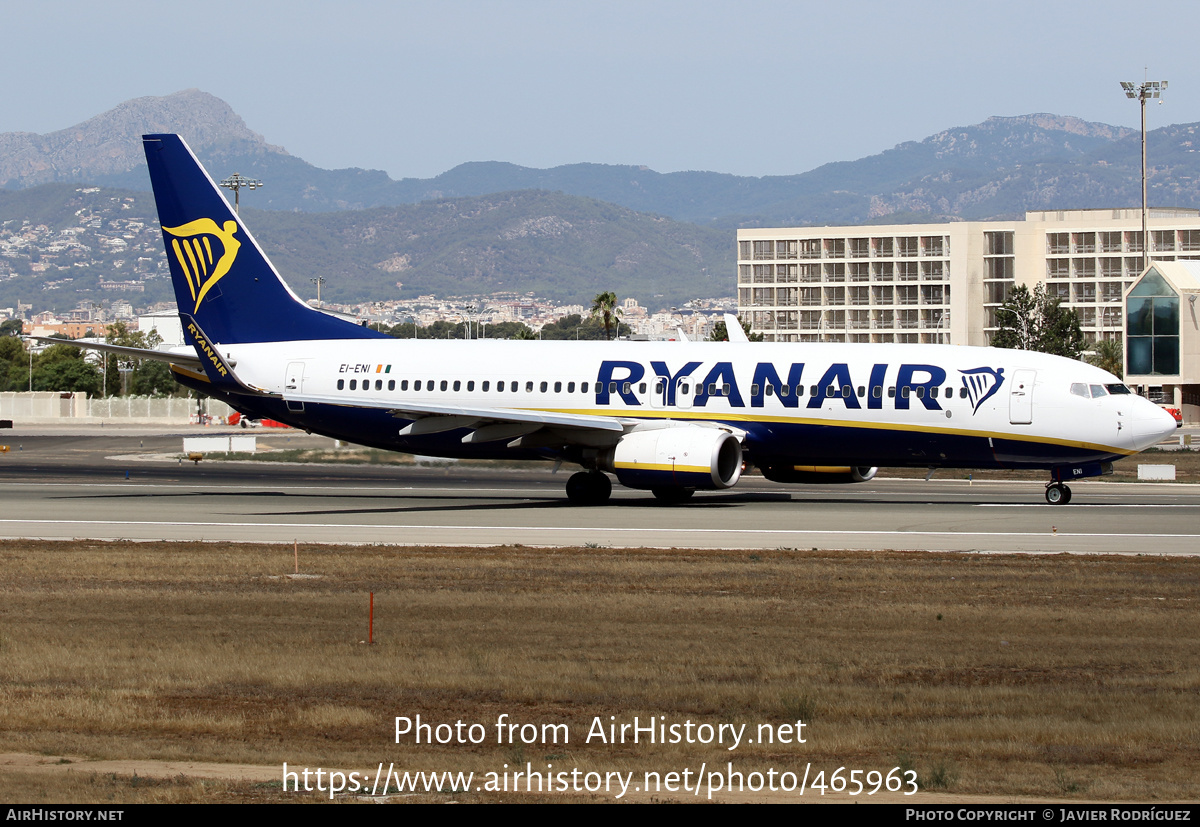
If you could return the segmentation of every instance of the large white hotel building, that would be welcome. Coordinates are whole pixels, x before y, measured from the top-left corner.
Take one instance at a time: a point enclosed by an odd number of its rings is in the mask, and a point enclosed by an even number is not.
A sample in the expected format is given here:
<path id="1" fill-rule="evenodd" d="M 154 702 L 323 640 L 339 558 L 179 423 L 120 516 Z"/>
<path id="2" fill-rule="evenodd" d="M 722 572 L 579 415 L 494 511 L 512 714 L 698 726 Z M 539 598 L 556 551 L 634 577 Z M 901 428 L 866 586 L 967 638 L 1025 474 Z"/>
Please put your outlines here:
<path id="1" fill-rule="evenodd" d="M 1033 288 L 1039 281 L 1068 308 L 1077 310 L 1087 339 L 1119 337 L 1123 322 L 1123 292 L 1142 272 L 1143 247 L 1140 209 L 1028 211 L 1024 220 L 893 225 L 751 229 L 738 231 L 738 310 L 767 341 L 903 342 L 987 345 L 996 326 L 996 311 L 1015 284 Z M 1151 209 L 1149 214 L 1150 260 L 1200 259 L 1200 209 Z"/>
<path id="2" fill-rule="evenodd" d="M 1125 345 L 1125 379 L 1153 398 L 1179 406 L 1186 422 L 1200 422 L 1200 310 L 1200 235 L 1200 209 L 1151 209 L 1148 214 L 1149 266 L 1144 268 L 1140 209 L 1028 211 L 1024 220 L 922 224 L 752 229 L 738 231 L 738 311 L 766 341 L 987 344 L 997 327 L 997 311 L 1015 286 L 1044 284 L 1050 295 L 1078 313 L 1086 339 L 1118 339 Z"/>

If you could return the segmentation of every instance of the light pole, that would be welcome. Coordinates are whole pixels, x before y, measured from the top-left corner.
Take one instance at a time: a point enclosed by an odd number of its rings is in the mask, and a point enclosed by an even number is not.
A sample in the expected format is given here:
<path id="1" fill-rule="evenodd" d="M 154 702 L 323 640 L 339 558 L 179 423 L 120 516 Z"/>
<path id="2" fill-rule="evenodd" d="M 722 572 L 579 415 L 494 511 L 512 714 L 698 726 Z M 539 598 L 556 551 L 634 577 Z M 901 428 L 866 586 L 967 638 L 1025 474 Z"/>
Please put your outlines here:
<path id="1" fill-rule="evenodd" d="M 1149 258 L 1148 215 L 1147 199 L 1146 104 L 1147 99 L 1160 99 L 1162 91 L 1166 91 L 1168 81 L 1155 82 L 1145 81 L 1139 85 L 1129 82 L 1120 82 L 1128 99 L 1139 99 L 1141 111 L 1141 170 L 1142 192 L 1142 241 L 1143 245 L 1142 270 L 1147 269 Z"/>
<path id="2" fill-rule="evenodd" d="M 317 289 L 317 305 L 319 309 L 321 306 L 321 285 L 327 280 L 322 277 L 315 277 L 308 280 L 316 285 Z"/>
<path id="3" fill-rule="evenodd" d="M 235 195 L 235 213 L 240 214 L 240 189 L 245 188 L 252 190 L 265 186 L 261 180 L 247 178 L 235 172 L 233 175 L 221 181 L 220 186 L 234 191 Z"/>

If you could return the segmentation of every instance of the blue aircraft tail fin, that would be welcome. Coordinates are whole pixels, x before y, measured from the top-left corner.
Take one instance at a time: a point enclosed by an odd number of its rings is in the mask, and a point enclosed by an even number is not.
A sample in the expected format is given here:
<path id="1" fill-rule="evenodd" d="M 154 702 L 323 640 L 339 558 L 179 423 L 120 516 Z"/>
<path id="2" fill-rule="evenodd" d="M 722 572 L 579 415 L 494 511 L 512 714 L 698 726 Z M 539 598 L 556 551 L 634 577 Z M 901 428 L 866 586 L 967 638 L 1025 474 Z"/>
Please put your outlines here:
<path id="1" fill-rule="evenodd" d="M 142 137 L 180 314 L 194 319 L 216 345 L 297 340 L 375 338 L 384 335 L 309 307 L 287 286 L 180 135 L 154 134 Z"/>

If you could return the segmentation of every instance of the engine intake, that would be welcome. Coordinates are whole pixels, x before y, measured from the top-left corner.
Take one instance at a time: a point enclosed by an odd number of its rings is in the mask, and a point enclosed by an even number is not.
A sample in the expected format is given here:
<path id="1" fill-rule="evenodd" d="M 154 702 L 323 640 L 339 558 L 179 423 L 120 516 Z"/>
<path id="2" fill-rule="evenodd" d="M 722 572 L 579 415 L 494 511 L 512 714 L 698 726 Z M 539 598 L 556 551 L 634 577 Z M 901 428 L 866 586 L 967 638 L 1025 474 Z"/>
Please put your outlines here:
<path id="1" fill-rule="evenodd" d="M 621 484 L 634 489 L 666 488 L 721 489 L 732 487 L 740 479 L 742 468 L 742 452 L 739 440 L 731 433 L 713 428 L 680 427 L 634 432 L 622 437 L 618 444 L 600 455 L 598 464 L 601 469 L 615 474 Z"/>

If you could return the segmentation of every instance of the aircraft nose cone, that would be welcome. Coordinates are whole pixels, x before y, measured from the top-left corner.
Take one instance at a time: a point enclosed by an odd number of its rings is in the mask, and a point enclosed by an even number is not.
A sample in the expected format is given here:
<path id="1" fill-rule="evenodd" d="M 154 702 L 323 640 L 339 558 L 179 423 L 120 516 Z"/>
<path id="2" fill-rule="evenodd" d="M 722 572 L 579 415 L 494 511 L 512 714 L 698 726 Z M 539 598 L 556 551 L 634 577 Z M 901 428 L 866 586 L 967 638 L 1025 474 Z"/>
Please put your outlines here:
<path id="1" fill-rule="evenodd" d="M 1139 451 L 1151 447 L 1175 433 L 1177 424 L 1173 416 L 1160 407 L 1146 400 L 1140 400 L 1141 404 L 1135 409 L 1133 417 L 1133 439 L 1135 449 Z"/>

